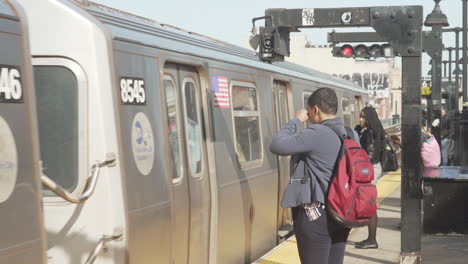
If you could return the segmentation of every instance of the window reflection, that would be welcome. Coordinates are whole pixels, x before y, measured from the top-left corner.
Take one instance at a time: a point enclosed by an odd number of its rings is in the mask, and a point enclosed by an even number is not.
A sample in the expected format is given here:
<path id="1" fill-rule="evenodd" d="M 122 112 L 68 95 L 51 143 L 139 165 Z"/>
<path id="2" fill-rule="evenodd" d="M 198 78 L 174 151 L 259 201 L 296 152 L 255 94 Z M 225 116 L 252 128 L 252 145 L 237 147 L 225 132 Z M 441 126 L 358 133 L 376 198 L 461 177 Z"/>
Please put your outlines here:
<path id="1" fill-rule="evenodd" d="M 304 109 L 308 109 L 308 100 L 312 93 L 310 92 L 306 92 L 308 93 L 304 93 L 303 97 L 304 103 Z M 305 122 L 303 122 L 304 126 L 304 130 L 310 123 L 310 121 L 308 120 Z"/>
<path id="2" fill-rule="evenodd" d="M 201 128 L 199 123 L 198 112 L 198 104 L 197 99 L 196 88 L 193 82 L 186 82 L 184 88 L 185 92 L 186 120 L 186 130 L 188 142 L 189 160 L 189 165 L 192 173 L 197 174 L 201 172 L 201 151 L 201 143 L 202 139 L 201 134 Z"/>
<path id="3" fill-rule="evenodd" d="M 179 126 L 177 110 L 177 97 L 174 84 L 170 77 L 166 77 L 163 83 L 164 85 L 166 96 L 166 100 L 168 120 L 168 128 L 171 157 L 170 162 L 173 172 L 173 179 L 178 179 L 182 177 L 182 164 L 180 144 Z"/>
<path id="4" fill-rule="evenodd" d="M 233 86 L 232 93 L 234 116 L 234 121 L 236 137 L 236 149 L 238 157 L 240 163 L 244 163 L 261 159 L 261 142 L 260 133 L 259 114 L 258 110 L 256 89 L 251 87 Z"/>
<path id="5" fill-rule="evenodd" d="M 351 127 L 351 112 L 349 100 L 345 98 L 343 98 L 342 101 L 342 112 L 343 116 L 344 124 L 346 127 Z"/>
<path id="6" fill-rule="evenodd" d="M 256 92 L 254 88 L 246 87 L 242 87 L 234 86 L 232 91 L 233 95 L 233 107 L 235 111 L 256 111 L 257 109 L 257 101 Z"/>
<path id="7" fill-rule="evenodd" d="M 79 139 L 78 130 L 78 84 L 77 79 L 73 72 L 62 66 L 34 66 L 34 76 L 36 91 L 36 95 L 40 149 L 41 158 L 43 162 L 44 174 L 53 180 L 60 186 L 70 192 L 74 190 L 78 182 L 78 143 Z"/>

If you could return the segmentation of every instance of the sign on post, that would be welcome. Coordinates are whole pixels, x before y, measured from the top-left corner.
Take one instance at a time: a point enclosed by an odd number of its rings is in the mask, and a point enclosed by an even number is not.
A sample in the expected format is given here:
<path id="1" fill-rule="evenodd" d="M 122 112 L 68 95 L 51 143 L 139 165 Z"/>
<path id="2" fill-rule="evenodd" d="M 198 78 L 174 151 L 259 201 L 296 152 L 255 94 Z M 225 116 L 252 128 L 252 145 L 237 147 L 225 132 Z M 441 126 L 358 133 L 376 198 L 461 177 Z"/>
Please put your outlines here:
<path id="1" fill-rule="evenodd" d="M 431 94 L 431 89 L 432 85 L 431 81 L 422 81 L 421 86 L 421 92 L 422 96 L 430 96 Z"/>

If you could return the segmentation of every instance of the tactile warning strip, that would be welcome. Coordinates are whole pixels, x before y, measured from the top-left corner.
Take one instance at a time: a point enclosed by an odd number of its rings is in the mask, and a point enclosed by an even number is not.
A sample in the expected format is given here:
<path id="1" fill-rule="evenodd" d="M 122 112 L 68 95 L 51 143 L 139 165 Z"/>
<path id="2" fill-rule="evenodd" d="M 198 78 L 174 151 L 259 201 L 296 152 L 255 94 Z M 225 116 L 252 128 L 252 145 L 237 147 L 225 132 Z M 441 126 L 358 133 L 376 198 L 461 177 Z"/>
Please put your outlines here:
<path id="1" fill-rule="evenodd" d="M 294 235 L 292 237 L 282 243 L 267 254 L 261 259 L 253 264 L 301 264 L 298 254 L 297 247 L 297 243 Z"/>

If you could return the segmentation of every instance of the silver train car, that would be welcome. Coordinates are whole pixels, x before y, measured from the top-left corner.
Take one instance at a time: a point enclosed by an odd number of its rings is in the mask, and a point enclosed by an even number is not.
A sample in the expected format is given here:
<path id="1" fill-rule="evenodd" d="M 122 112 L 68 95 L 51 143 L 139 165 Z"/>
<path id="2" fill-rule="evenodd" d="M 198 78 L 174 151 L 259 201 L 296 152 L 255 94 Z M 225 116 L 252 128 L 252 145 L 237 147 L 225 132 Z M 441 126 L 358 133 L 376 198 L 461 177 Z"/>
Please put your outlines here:
<path id="1" fill-rule="evenodd" d="M 19 263 L 45 263 L 46 250 L 45 235 L 43 227 L 43 217 L 41 209 L 41 189 L 39 179 L 40 172 L 39 151 L 33 82 L 33 78 L 25 17 L 22 9 L 16 2 L 0 0 L 0 260 L 0 264 Z"/>
<path id="2" fill-rule="evenodd" d="M 0 81 L 0 143 L 6 144 L 7 152 L 0 148 L 0 213 L 13 216 L 2 222 L 0 244 L 0 263 L 158 263 L 229 264 L 250 263 L 277 245 L 291 229 L 291 213 L 279 206 L 282 192 L 289 178 L 289 158 L 275 156 L 269 152 L 269 143 L 274 134 L 294 115 L 294 110 L 303 108 L 309 95 L 318 87 L 331 87 L 336 91 L 340 102 L 339 113 L 348 125 L 357 124 L 359 111 L 367 102 L 367 93 L 349 82 L 290 63 L 267 64 L 259 61 L 252 51 L 84 0 L 16 0 L 17 4 L 9 0 L 0 0 L 0 64 L 2 75 Z M 19 100 L 15 87 L 21 82 L 23 93 Z M 7 188 L 12 195 L 3 195 Z"/>

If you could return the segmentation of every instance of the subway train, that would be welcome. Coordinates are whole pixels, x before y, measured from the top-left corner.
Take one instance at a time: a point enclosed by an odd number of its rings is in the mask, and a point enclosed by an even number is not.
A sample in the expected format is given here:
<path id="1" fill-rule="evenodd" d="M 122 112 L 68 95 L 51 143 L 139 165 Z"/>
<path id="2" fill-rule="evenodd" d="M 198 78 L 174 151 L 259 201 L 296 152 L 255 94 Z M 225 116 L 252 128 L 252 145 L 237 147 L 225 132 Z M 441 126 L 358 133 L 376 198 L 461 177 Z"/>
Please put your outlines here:
<path id="1" fill-rule="evenodd" d="M 195 33 L 84 0 L 0 0 L 0 220 L 0 264 L 23 263 L 112 263 L 229 264 L 250 263 L 276 246 L 291 229 L 291 213 L 279 206 L 283 190 L 289 179 L 289 157 L 278 157 L 269 152 L 269 142 L 276 132 L 294 115 L 294 111 L 304 107 L 310 94 L 320 87 L 332 87 L 339 97 L 339 114 L 348 126 L 358 123 L 359 111 L 367 102 L 367 92 L 347 81 L 287 62 L 269 64 L 259 61 L 254 52 Z"/>

